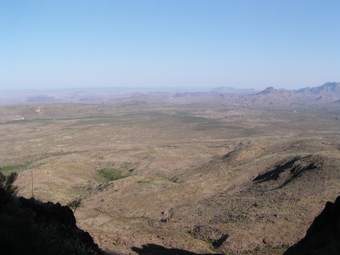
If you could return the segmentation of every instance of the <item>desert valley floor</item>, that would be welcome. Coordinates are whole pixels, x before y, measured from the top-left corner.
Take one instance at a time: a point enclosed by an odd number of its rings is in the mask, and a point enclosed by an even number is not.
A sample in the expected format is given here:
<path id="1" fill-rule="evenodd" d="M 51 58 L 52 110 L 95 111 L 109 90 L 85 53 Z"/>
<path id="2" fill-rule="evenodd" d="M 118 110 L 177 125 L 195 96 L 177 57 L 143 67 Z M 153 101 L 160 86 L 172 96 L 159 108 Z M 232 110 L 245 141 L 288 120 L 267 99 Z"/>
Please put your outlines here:
<path id="1" fill-rule="evenodd" d="M 147 244 L 155 244 L 203 253 L 248 254 L 281 254 L 290 245 L 302 238 L 313 219 L 322 209 L 326 201 L 334 200 L 340 191 L 340 122 L 339 107 L 307 107 L 235 106 L 214 102 L 179 104 L 181 103 L 129 101 L 109 104 L 35 104 L 0 107 L 0 166 L 3 173 L 20 172 L 16 182 L 20 195 L 71 205 L 74 209 L 78 225 L 90 233 L 102 249 L 123 254 L 135 254 L 133 250 Z"/>

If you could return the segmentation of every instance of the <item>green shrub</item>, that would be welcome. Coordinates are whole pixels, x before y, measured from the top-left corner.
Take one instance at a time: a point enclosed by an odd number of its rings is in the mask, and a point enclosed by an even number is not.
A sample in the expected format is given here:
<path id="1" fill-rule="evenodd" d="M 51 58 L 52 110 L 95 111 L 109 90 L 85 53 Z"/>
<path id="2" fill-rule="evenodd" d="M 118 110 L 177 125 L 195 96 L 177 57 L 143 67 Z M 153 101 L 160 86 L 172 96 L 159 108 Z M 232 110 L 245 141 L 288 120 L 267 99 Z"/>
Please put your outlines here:
<path id="1" fill-rule="evenodd" d="M 0 166 L 0 172 L 4 174 L 5 175 L 10 175 L 11 173 L 18 172 L 24 170 L 26 170 L 24 169 L 28 166 L 28 162 L 27 164 L 18 164 L 10 165 Z"/>
<path id="2" fill-rule="evenodd" d="M 79 206 L 80 208 L 81 202 L 81 198 L 76 198 L 78 199 L 75 199 L 68 203 L 67 206 L 71 208 L 73 211 L 74 213 Z"/>
<path id="3" fill-rule="evenodd" d="M 108 182 L 113 181 L 127 177 L 127 175 L 123 174 L 120 170 L 112 168 L 103 168 L 98 171 L 98 175 L 101 181 Z"/>

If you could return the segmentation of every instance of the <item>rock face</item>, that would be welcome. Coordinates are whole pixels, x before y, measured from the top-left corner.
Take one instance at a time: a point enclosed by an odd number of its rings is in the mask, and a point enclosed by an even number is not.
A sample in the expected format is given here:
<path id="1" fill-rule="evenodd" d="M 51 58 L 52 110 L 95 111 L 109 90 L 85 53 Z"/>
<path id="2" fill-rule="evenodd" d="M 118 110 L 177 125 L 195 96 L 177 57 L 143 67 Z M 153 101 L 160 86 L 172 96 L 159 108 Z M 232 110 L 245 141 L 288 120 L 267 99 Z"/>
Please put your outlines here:
<path id="1" fill-rule="evenodd" d="M 34 199 L 17 198 L 15 194 L 15 190 L 11 186 L 12 181 L 8 181 L 9 179 L 1 175 L 0 190 L 0 253 L 11 255 L 31 254 L 40 255 L 69 255 L 67 254 L 97 255 L 104 254 L 94 242 L 91 236 L 77 227 L 75 218 L 70 208 L 59 204 L 50 203 L 43 203 Z"/>
<path id="2" fill-rule="evenodd" d="M 314 221 L 308 230 L 305 237 L 300 241 L 296 244 L 289 248 L 284 254 L 285 255 L 336 255 L 340 254 L 340 197 L 338 197 L 334 203 L 328 202 L 324 209 L 318 217 L 316 217 Z"/>

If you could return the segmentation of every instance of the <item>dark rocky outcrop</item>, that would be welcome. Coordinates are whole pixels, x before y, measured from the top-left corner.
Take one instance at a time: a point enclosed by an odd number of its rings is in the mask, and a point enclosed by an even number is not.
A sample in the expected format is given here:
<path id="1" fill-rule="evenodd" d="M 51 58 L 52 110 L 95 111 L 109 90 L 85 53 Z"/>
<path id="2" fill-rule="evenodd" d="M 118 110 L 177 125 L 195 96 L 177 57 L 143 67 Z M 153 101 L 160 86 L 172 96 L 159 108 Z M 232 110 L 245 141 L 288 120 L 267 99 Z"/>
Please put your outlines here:
<path id="1" fill-rule="evenodd" d="M 339 255 L 340 253 L 340 197 L 338 197 L 334 203 L 328 202 L 323 210 L 320 215 L 316 217 L 314 221 L 308 230 L 305 237 L 300 241 L 296 244 L 289 248 L 283 255 Z"/>
<path id="2" fill-rule="evenodd" d="M 305 156 L 297 156 L 280 162 L 276 164 L 270 169 L 260 174 L 256 178 L 252 179 L 255 184 L 259 184 L 267 182 L 274 181 L 271 185 L 272 189 L 277 189 L 281 188 L 285 186 L 291 182 L 296 178 L 301 176 L 309 171 L 321 169 L 323 164 L 323 160 L 320 156 L 316 155 L 309 155 Z"/>
<path id="3" fill-rule="evenodd" d="M 205 253 L 206 254 L 200 254 L 184 250 L 180 249 L 171 248 L 167 248 L 160 245 L 154 244 L 148 244 L 144 245 L 140 248 L 136 247 L 132 247 L 132 250 L 138 254 L 139 255 L 213 255 L 213 254 L 209 254 Z M 215 255 L 223 255 L 221 254 L 214 254 Z"/>
<path id="4" fill-rule="evenodd" d="M 27 199 L 16 196 L 15 189 L 12 185 L 15 179 L 15 175 L 11 175 L 7 178 L 0 173 L 0 253 L 8 255 L 20 255 L 24 254 L 47 255 L 95 255 L 104 254 L 94 242 L 92 238 L 87 232 L 83 231 L 76 226 L 76 220 L 71 209 L 69 207 L 58 204 L 50 203 L 43 203 L 34 199 Z"/>

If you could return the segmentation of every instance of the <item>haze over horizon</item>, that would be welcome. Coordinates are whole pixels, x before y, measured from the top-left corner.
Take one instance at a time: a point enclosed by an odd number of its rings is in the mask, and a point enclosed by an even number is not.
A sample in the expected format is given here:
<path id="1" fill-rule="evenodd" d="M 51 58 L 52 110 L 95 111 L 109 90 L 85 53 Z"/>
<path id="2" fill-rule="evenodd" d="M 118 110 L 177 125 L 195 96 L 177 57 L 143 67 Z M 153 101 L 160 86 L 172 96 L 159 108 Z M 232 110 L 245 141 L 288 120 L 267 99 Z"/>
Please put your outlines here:
<path id="1" fill-rule="evenodd" d="M 338 12 L 340 8 L 339 1 L 242 1 L 209 1 L 205 0 L 169 1 L 103 1 L 17 1 L 3 2 L 0 11 L 0 27 L 1 31 L 0 50 L 0 89 L 57 89 L 98 87 L 177 88 L 190 87 L 199 88 L 228 87 L 261 89 L 267 86 L 289 89 L 320 85 L 328 81 L 340 81 L 340 54 L 338 43 L 340 37 Z"/>

